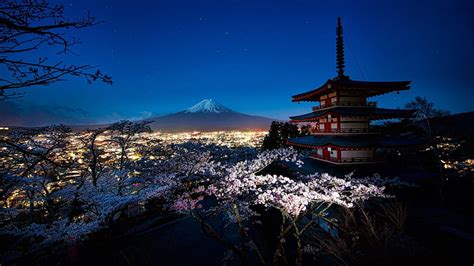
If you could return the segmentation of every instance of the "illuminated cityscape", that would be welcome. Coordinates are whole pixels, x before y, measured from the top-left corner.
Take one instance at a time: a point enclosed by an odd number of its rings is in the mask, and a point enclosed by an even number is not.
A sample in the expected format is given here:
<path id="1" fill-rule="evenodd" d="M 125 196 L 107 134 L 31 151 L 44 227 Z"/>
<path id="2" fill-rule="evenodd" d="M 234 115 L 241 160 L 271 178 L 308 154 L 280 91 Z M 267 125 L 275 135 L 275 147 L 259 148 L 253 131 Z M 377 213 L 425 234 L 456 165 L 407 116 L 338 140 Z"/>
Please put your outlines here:
<path id="1" fill-rule="evenodd" d="M 469 176 L 474 174 L 474 159 L 471 158 L 455 159 L 452 158 L 452 154 L 460 149 L 463 143 L 461 143 L 452 138 L 448 137 L 437 136 L 436 138 L 438 142 L 437 147 L 441 152 L 440 156 L 440 160 L 443 165 L 444 169 L 449 173 L 454 173 L 454 176 L 461 177 Z M 427 148 L 429 149 L 433 147 Z"/>
<path id="2" fill-rule="evenodd" d="M 158 141 L 162 146 L 181 144 L 188 142 L 195 142 L 204 145 L 214 145 L 232 148 L 246 147 L 256 149 L 260 147 L 263 139 L 268 132 L 256 131 L 218 131 L 216 132 L 177 132 L 171 133 L 159 132 L 141 133 L 136 136 L 136 145 L 143 147 L 150 147 Z M 77 164 L 79 169 L 85 167 L 84 157 L 87 150 L 83 141 L 84 138 L 91 135 L 91 132 L 84 131 L 76 133 L 68 133 L 66 139 L 67 145 L 65 151 L 61 150 L 51 154 L 58 160 Z M 114 143 L 110 141 L 111 132 L 105 130 L 101 135 L 97 137 L 96 147 L 104 152 L 99 156 L 111 166 L 120 156 L 120 149 Z M 25 163 L 18 163 L 17 158 L 18 154 L 16 154 L 0 157 L 0 165 L 5 169 L 15 169 L 18 171 L 25 167 Z M 26 145 L 28 150 L 33 150 L 37 144 L 48 145 L 49 137 L 47 134 L 39 134 L 29 140 L 25 140 L 22 144 Z M 158 158 L 141 153 L 137 147 L 127 148 L 127 156 L 130 160 L 135 161 L 145 157 L 152 160 Z M 69 177 L 76 177 L 82 174 L 79 170 L 75 169 L 67 172 Z M 1 147 L 0 149 L 5 152 L 9 149 L 6 147 Z M 34 146 L 29 144 L 35 143 Z"/>

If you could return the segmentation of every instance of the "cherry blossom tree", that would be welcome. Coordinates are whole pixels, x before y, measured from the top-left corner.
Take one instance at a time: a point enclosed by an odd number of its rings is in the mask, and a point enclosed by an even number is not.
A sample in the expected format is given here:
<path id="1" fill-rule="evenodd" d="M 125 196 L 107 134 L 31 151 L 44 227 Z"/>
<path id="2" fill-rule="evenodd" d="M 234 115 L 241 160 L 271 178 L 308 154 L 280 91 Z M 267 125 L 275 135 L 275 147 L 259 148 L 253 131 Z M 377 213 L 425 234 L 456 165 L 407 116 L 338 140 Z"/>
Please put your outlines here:
<path id="1" fill-rule="evenodd" d="M 95 130 L 88 130 L 86 135 L 81 137 L 81 141 L 86 149 L 86 153 L 84 157 L 86 169 L 92 180 L 92 184 L 97 187 L 97 181 L 102 174 L 105 168 L 105 164 L 104 159 L 100 156 L 104 155 L 105 151 L 98 145 L 98 138 L 106 129 L 97 129 Z"/>
<path id="2" fill-rule="evenodd" d="M 110 141 L 118 146 L 120 151 L 119 168 L 121 170 L 123 169 L 124 165 L 128 159 L 128 153 L 130 149 L 137 149 L 139 145 L 136 141 L 140 133 L 150 132 L 151 130 L 148 125 L 153 121 L 147 121 L 133 122 L 124 120 L 124 121 L 117 122 L 106 128 L 106 130 L 111 131 L 112 135 Z"/>
<path id="3" fill-rule="evenodd" d="M 249 247 L 254 251 L 262 264 L 272 263 L 277 265 L 285 255 L 285 247 L 283 243 L 291 236 L 296 240 L 296 265 L 301 265 L 304 244 L 302 238 L 307 229 L 317 225 L 317 219 L 323 219 L 332 223 L 327 211 L 334 206 L 342 208 L 352 208 L 363 203 L 371 198 L 384 198 L 389 196 L 385 191 L 385 186 L 409 185 L 397 179 L 386 179 L 376 175 L 372 177 L 360 178 L 354 178 L 350 175 L 340 178 L 325 174 L 316 174 L 304 176 L 289 177 L 278 175 L 263 174 L 261 171 L 276 161 L 281 161 L 298 166 L 302 164 L 296 152 L 292 148 L 274 150 L 260 153 L 252 160 L 245 160 L 229 165 L 217 163 L 210 161 L 202 167 L 201 172 L 206 172 L 215 177 L 216 182 L 202 182 L 192 189 L 182 194 L 174 204 L 173 209 L 182 212 L 190 212 L 201 223 L 208 234 L 230 249 L 242 262 L 247 262 Z M 253 210 L 255 206 L 261 206 L 278 210 L 281 215 L 281 227 L 278 238 L 279 242 L 271 260 L 264 258 L 255 241 L 248 236 L 249 225 L 253 220 L 258 219 L 259 213 Z M 218 207 L 212 211 L 229 212 L 232 221 L 237 225 L 241 238 L 241 243 L 240 247 L 216 233 L 218 230 L 213 229 L 205 219 L 200 211 L 203 199 L 208 196 L 215 197 L 218 201 Z"/>

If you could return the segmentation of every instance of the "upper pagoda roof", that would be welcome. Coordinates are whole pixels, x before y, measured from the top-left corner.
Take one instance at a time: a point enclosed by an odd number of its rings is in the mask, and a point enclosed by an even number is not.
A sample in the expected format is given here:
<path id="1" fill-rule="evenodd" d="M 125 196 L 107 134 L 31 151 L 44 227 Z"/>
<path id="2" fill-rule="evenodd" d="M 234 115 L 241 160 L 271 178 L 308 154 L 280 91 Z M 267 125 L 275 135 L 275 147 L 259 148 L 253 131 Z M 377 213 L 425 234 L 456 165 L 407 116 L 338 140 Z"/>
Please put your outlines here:
<path id="1" fill-rule="evenodd" d="M 337 91 L 352 91 L 361 92 L 368 97 L 374 96 L 390 92 L 406 90 L 410 89 L 410 81 L 364 81 L 352 80 L 346 76 L 339 76 L 333 79 L 330 79 L 320 87 L 307 92 L 291 96 L 293 102 L 308 101 L 320 101 L 319 97 L 322 95 Z"/>
<path id="2" fill-rule="evenodd" d="M 302 115 L 290 117 L 292 122 L 302 122 L 306 121 L 309 122 L 328 115 L 353 116 L 351 117 L 358 116 L 368 117 L 371 119 L 379 119 L 402 118 L 407 118 L 411 117 L 415 110 L 394 109 L 380 108 L 359 106 L 361 107 L 332 107 L 319 110 L 309 113 Z"/>

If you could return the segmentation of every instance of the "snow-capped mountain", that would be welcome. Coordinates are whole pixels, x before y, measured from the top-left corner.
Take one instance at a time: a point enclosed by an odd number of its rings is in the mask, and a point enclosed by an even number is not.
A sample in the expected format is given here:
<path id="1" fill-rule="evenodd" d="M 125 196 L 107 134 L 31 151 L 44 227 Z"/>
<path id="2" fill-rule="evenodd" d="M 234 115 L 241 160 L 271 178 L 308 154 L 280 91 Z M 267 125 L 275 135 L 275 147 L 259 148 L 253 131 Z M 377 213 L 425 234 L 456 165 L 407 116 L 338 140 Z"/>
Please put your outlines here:
<path id="1" fill-rule="evenodd" d="M 229 130 L 268 130 L 273 119 L 245 114 L 234 111 L 219 103 L 211 99 L 205 99 L 182 111 L 168 115 L 146 119 L 154 121 L 150 125 L 153 130 L 169 131 L 173 132 L 184 131 L 206 131 Z"/>
<path id="2" fill-rule="evenodd" d="M 196 112 L 213 113 L 232 112 L 232 110 L 217 102 L 212 99 L 205 99 L 185 110 L 186 113 L 198 113 Z"/>

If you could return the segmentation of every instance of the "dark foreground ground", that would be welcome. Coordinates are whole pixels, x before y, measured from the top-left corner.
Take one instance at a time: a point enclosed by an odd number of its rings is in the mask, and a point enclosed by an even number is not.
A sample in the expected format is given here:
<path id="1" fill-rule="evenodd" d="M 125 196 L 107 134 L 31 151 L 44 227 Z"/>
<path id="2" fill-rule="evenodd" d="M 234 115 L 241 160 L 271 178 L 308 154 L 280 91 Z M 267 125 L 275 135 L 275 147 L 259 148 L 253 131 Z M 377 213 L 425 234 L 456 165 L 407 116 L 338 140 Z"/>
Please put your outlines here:
<path id="1" fill-rule="evenodd" d="M 202 233 L 199 223 L 191 217 L 185 217 L 169 223 L 134 234 L 112 242 L 95 243 L 80 250 L 78 256 L 66 258 L 64 262 L 69 265 L 180 265 L 222 265 L 222 259 L 224 256 L 225 248 L 215 241 Z"/>

